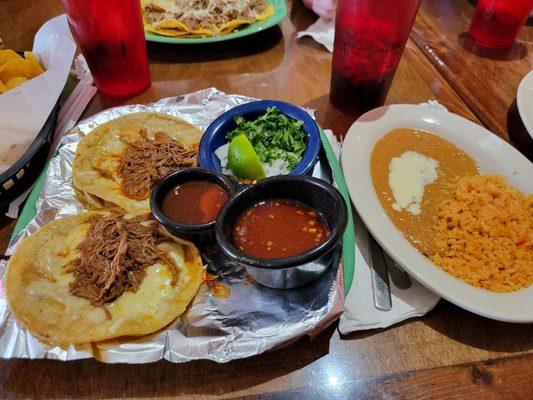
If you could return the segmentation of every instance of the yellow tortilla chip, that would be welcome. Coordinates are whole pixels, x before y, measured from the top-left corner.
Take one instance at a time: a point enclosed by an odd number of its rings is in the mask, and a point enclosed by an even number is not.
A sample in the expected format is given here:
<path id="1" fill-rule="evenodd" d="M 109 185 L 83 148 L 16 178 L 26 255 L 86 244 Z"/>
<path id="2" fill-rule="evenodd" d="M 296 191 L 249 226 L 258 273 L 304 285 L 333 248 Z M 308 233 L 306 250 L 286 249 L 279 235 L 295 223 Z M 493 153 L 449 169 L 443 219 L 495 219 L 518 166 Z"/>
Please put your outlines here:
<path id="1" fill-rule="evenodd" d="M 25 76 L 23 77 L 32 78 L 38 75 L 43 72 L 41 67 L 24 59 L 20 57 L 20 58 L 10 60 L 0 67 L 0 79 L 4 82 L 8 82 L 11 78 Z"/>
<path id="2" fill-rule="evenodd" d="M 237 27 L 230 27 L 230 28 L 222 30 L 220 33 L 220 36 L 226 35 L 234 31 Z"/>
<path id="3" fill-rule="evenodd" d="M 150 31 L 164 36 L 177 37 L 186 36 L 190 37 L 190 35 L 188 32 L 175 29 L 153 29 L 155 30 Z"/>
<path id="4" fill-rule="evenodd" d="M 169 19 L 163 21 L 155 26 L 156 29 L 175 29 L 197 35 L 213 36 L 214 32 L 212 29 L 201 28 L 199 29 L 191 29 L 181 22 L 177 20 L 173 19 Z"/>
<path id="5" fill-rule="evenodd" d="M 233 30 L 242 25 L 252 23 L 253 21 L 254 20 L 236 19 L 226 23 L 220 28 L 220 32 L 222 32 L 228 29 L 229 29 Z"/>
<path id="6" fill-rule="evenodd" d="M 255 17 L 256 21 L 260 21 L 265 20 L 271 17 L 275 12 L 275 10 L 272 4 L 269 4 L 263 13 Z"/>
<path id="7" fill-rule="evenodd" d="M 190 34 L 184 29 L 183 24 L 179 23 L 179 28 L 178 25 L 178 21 L 174 20 L 169 20 L 169 27 L 163 28 L 156 28 L 145 20 L 144 23 L 144 27 L 146 31 L 151 32 L 165 36 L 176 37 L 184 36 Z M 177 27 L 172 27 L 173 21 L 177 22 L 176 23 L 173 24 Z"/>
<path id="8" fill-rule="evenodd" d="M 250 24 L 256 21 L 260 21 L 265 20 L 272 16 L 274 13 L 274 8 L 270 3 L 263 13 L 256 16 L 254 20 L 238 19 L 233 20 L 226 23 L 221 27 L 220 32 L 224 34 L 230 32 L 234 30 L 241 25 Z"/>
<path id="9" fill-rule="evenodd" d="M 21 58 L 12 59 L 8 61 L 0 67 L 0 79 L 4 82 L 8 82 L 11 78 L 21 76 L 31 77 L 32 70 L 31 65 L 29 62 L 20 57 Z"/>
<path id="10" fill-rule="evenodd" d="M 26 77 L 14 77 L 10 79 L 10 80 L 6 82 L 5 87 L 8 90 L 12 89 L 28 81 L 29 79 Z"/>
<path id="11" fill-rule="evenodd" d="M 32 77 L 35 77 L 43 73 L 44 71 L 44 69 L 38 63 L 30 62 L 31 65 Z"/>
<path id="12" fill-rule="evenodd" d="M 0 79 L 0 94 L 6 92 L 8 90 L 2 81 Z"/>
<path id="13" fill-rule="evenodd" d="M 167 19 L 155 25 L 155 28 L 158 29 L 162 28 L 165 29 L 178 29 L 184 31 L 189 31 L 186 25 L 179 21 L 175 19 Z"/>
<path id="14" fill-rule="evenodd" d="M 6 63 L 10 60 L 15 59 L 22 59 L 22 57 L 12 50 L 11 49 L 7 49 L 5 50 L 0 50 L 0 66 L 1 66 Z"/>
<path id="15" fill-rule="evenodd" d="M 35 64 L 41 68 L 42 69 L 41 63 L 40 62 L 36 54 L 30 51 L 24 51 L 24 58 L 29 61 Z"/>

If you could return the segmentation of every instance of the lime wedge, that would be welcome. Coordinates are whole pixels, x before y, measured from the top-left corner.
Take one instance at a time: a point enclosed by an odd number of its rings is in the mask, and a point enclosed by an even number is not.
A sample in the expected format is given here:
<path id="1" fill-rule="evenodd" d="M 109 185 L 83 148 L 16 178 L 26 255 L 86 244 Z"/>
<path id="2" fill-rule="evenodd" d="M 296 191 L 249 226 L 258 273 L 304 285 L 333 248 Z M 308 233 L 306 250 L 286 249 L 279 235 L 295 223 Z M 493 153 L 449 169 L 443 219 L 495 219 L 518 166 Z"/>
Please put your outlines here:
<path id="1" fill-rule="evenodd" d="M 240 134 L 231 141 L 228 150 L 228 166 L 237 178 L 254 180 L 258 180 L 266 177 L 265 171 L 261 162 L 251 143 L 244 134 Z"/>

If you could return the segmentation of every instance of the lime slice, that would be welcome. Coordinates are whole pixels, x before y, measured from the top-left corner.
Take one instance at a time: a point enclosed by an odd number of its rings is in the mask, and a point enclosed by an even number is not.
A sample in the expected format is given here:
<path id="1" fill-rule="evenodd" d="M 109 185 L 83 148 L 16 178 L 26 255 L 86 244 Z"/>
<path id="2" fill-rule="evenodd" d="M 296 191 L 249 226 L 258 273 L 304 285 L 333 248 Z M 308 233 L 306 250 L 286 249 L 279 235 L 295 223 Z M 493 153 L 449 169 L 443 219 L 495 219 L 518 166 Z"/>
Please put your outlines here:
<path id="1" fill-rule="evenodd" d="M 231 141 L 228 150 L 228 166 L 237 178 L 254 180 L 258 180 L 266 177 L 265 171 L 261 162 L 251 143 L 244 134 L 240 134 Z"/>

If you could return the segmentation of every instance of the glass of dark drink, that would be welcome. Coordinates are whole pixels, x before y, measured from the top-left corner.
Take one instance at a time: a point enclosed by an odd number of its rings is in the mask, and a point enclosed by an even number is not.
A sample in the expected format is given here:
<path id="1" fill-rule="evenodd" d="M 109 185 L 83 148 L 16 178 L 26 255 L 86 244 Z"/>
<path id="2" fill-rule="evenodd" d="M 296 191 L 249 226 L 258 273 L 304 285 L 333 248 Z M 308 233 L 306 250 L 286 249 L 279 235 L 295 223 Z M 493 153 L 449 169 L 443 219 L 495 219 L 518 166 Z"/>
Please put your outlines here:
<path id="1" fill-rule="evenodd" d="M 521 28 L 525 23 L 533 8 L 533 0 L 478 0 L 469 31 L 469 35 L 477 42 L 485 47 L 500 48 L 510 47 L 515 41 Z"/>
<path id="2" fill-rule="evenodd" d="M 412 27 L 419 5 L 421 0 L 339 0 L 337 7 L 330 95 L 331 102 L 335 107 L 348 114 L 358 116 L 371 109 L 383 105 Z"/>
<path id="3" fill-rule="evenodd" d="M 144 91 L 151 83 L 148 62 L 146 44 L 139 0 L 62 0 L 69 22 L 71 29 L 88 64 L 98 90 L 109 97 L 118 98 L 129 97 Z"/>

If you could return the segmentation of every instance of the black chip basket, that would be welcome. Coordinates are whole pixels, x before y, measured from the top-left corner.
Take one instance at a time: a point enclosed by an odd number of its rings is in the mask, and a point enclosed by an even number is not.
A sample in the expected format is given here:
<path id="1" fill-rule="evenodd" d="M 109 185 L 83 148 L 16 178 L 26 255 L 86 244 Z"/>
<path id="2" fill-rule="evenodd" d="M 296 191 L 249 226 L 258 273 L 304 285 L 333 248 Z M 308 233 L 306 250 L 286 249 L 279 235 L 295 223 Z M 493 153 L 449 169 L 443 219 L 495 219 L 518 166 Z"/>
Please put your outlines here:
<path id="1" fill-rule="evenodd" d="M 39 175 L 45 165 L 51 146 L 54 136 L 59 108 L 59 103 L 57 103 L 42 128 L 33 142 L 23 156 L 8 169 L 0 175 L 0 209 L 4 209 L 17 197 L 30 187 Z"/>

